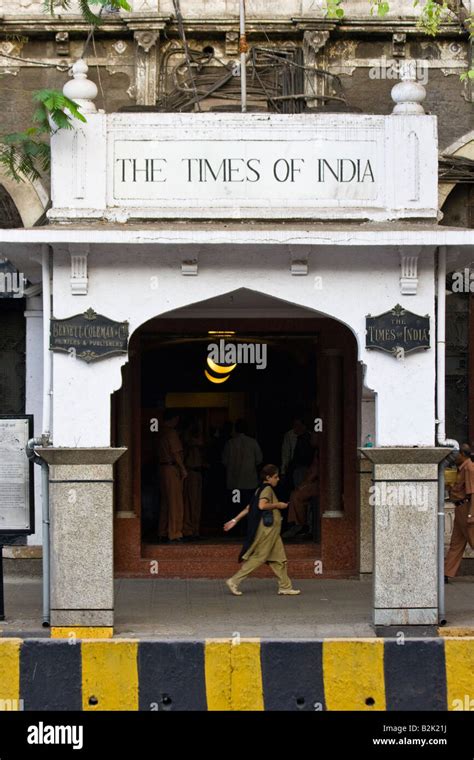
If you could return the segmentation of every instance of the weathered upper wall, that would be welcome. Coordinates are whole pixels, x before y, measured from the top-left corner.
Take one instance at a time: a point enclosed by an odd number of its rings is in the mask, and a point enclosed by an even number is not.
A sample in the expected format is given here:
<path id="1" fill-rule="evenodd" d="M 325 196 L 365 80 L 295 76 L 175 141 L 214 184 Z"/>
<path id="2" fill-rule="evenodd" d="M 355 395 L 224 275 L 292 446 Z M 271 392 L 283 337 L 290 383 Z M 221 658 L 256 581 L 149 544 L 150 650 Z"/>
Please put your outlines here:
<path id="1" fill-rule="evenodd" d="M 296 17 L 309 16 L 325 18 L 327 6 L 325 0 L 260 0 L 246 0 L 246 13 L 249 18 Z M 239 0 L 180 0 L 182 15 L 191 18 L 237 18 L 239 13 Z M 2 13 L 16 15 L 29 15 L 41 13 L 43 8 L 43 0 L 4 0 L 0 8 Z M 155 12 L 165 16 L 174 14 L 173 0 L 129 0 L 134 12 Z M 369 0 L 347 0 L 343 4 L 346 18 L 374 18 L 371 14 L 371 4 Z M 420 14 L 420 5 L 415 6 L 413 0 L 391 0 L 390 5 L 389 17 L 413 17 Z M 61 15 L 72 15 L 77 12 L 77 3 L 72 3 L 69 11 L 61 11 Z"/>
<path id="2" fill-rule="evenodd" d="M 0 50 L 23 60 L 0 57 L 0 91 L 1 133 L 29 126 L 34 109 L 32 97 L 34 91 L 41 88 L 61 88 L 68 79 L 67 68 L 82 54 L 83 40 L 71 40 L 68 46 L 68 56 L 59 55 L 54 39 L 46 40 L 32 37 L 23 44 L 19 42 L 0 43 Z M 446 147 L 472 128 L 473 110 L 469 85 L 459 80 L 460 75 L 467 65 L 467 47 L 462 40 L 442 39 L 438 40 L 413 40 L 406 43 L 405 56 L 415 58 L 419 63 L 419 76 L 427 91 L 425 110 L 438 116 L 440 148 Z M 390 96 L 391 89 L 396 82 L 394 65 L 399 59 L 393 59 L 391 38 L 370 40 L 331 38 L 328 33 L 327 43 L 318 50 L 316 64 L 339 76 L 348 104 L 364 113 L 388 114 L 393 106 Z M 96 105 L 110 113 L 122 107 L 135 104 L 142 86 L 139 74 L 138 58 L 140 49 L 139 41 L 124 37 L 120 38 L 115 35 L 98 38 L 94 47 L 88 51 L 89 77 L 100 87 Z M 218 56 L 221 52 L 225 59 L 226 35 L 210 29 L 205 37 L 199 40 L 199 48 L 212 44 Z M 159 70 L 160 57 L 174 42 L 158 42 L 159 52 L 155 66 Z M 30 61 L 49 63 L 47 67 L 36 65 Z M 158 82 L 155 93 L 159 95 Z"/>
<path id="3" fill-rule="evenodd" d="M 346 18 L 341 25 L 324 17 L 324 0 L 291 0 L 275 3 L 268 0 L 247 0 L 250 44 L 264 46 L 277 51 L 298 48 L 303 49 L 305 65 L 329 72 L 339 78 L 348 109 L 368 114 L 389 114 L 394 106 L 389 93 L 397 80 L 399 63 L 407 59 L 416 59 L 418 78 L 426 88 L 425 110 L 438 117 L 439 146 L 442 150 L 472 129 L 473 117 L 474 83 L 460 81 L 460 75 L 469 65 L 468 35 L 455 20 L 435 38 L 427 36 L 417 26 L 412 0 L 391 3 L 391 12 L 385 20 L 370 15 L 370 0 L 347 0 L 345 4 Z M 30 127 L 35 106 L 31 98 L 35 90 L 46 88 L 61 89 L 68 79 L 68 71 L 75 60 L 82 56 L 88 27 L 77 15 L 66 13 L 54 18 L 44 12 L 41 0 L 0 0 L 0 82 L 0 134 Z M 110 113 L 135 104 L 152 105 L 164 95 L 167 54 L 178 49 L 172 60 L 179 63 L 180 38 L 176 24 L 171 20 L 172 0 L 134 0 L 134 14 L 107 15 L 103 26 L 98 30 L 86 53 L 90 77 L 98 86 L 97 107 Z M 210 65 L 219 68 L 238 58 L 238 0 L 182 0 L 181 5 L 188 41 L 194 51 L 213 47 L 215 58 Z M 307 87 L 321 94 L 321 80 L 316 77 Z M 202 103 L 202 110 L 210 110 L 213 101 Z M 463 5 L 473 8 L 470 0 Z"/>

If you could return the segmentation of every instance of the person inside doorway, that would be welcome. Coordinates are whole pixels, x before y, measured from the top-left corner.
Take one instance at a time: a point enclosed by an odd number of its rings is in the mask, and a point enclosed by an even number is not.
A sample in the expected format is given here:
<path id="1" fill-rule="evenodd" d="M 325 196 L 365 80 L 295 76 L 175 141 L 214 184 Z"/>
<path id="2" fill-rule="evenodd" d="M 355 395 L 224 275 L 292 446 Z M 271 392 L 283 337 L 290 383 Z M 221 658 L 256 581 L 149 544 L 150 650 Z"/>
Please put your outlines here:
<path id="1" fill-rule="evenodd" d="M 286 477 L 292 459 L 298 436 L 296 431 L 301 421 L 301 417 L 295 417 L 293 420 L 292 426 L 284 435 L 281 450 L 281 476 Z"/>
<path id="2" fill-rule="evenodd" d="M 232 513 L 235 504 L 243 505 L 249 503 L 258 485 L 258 468 L 263 459 L 262 451 L 256 439 L 248 435 L 248 428 L 245 420 L 239 419 L 235 425 L 235 436 L 226 442 L 223 450 L 222 461 L 226 470 L 226 485 L 228 493 L 228 507 L 227 514 Z"/>
<path id="3" fill-rule="evenodd" d="M 163 421 L 160 427 L 158 438 L 158 453 L 161 501 L 160 510 L 159 530 L 160 540 L 172 543 L 181 543 L 183 538 L 184 503 L 183 492 L 183 482 L 187 476 L 183 458 L 183 446 L 176 429 L 179 423 L 179 416 L 174 410 L 166 409 L 163 415 Z"/>
<path id="4" fill-rule="evenodd" d="M 224 525 L 224 531 L 228 531 L 235 527 L 239 521 L 248 515 L 248 527 L 247 536 L 239 556 L 239 561 L 244 561 L 241 568 L 236 574 L 225 582 L 233 595 L 242 595 L 238 585 L 255 570 L 265 562 L 269 565 L 278 579 L 278 595 L 295 595 L 300 594 L 300 590 L 294 589 L 287 573 L 287 558 L 280 534 L 281 526 L 281 510 L 288 508 L 288 503 L 279 501 L 273 489 L 277 486 L 279 479 L 279 470 L 275 465 L 269 464 L 262 467 L 260 485 L 256 490 L 249 504 L 239 514 Z"/>
<path id="5" fill-rule="evenodd" d="M 183 537 L 184 541 L 198 540 L 200 536 L 200 527 L 202 496 L 202 470 L 204 463 L 204 439 L 201 422 L 196 418 L 191 418 L 188 423 L 183 433 L 184 453 L 184 460 L 187 476 L 184 481 L 184 512 Z"/>
<path id="6" fill-rule="evenodd" d="M 474 549 L 474 463 L 470 445 L 466 443 L 462 445 L 456 462 L 458 469 L 458 476 L 455 484 L 451 487 L 449 495 L 455 506 L 454 525 L 449 549 L 445 559 L 445 582 L 449 583 L 448 579 L 457 575 L 467 543 Z"/>
<path id="7" fill-rule="evenodd" d="M 309 516 L 308 517 L 310 503 L 318 496 L 319 490 L 319 450 L 315 447 L 313 451 L 313 455 L 311 465 L 307 470 L 304 478 L 300 484 L 293 490 L 290 497 L 288 517 L 288 530 L 281 536 L 285 539 L 290 539 L 299 536 L 305 536 L 310 537 Z"/>
<path id="8" fill-rule="evenodd" d="M 234 426 L 232 422 L 226 420 L 221 426 L 210 429 L 210 440 L 206 450 L 206 460 L 209 466 L 207 473 L 207 499 L 214 508 L 214 512 L 220 525 L 223 515 L 227 515 L 226 470 L 222 460 L 223 452 L 228 441 L 232 438 Z"/>
<path id="9" fill-rule="evenodd" d="M 311 439 L 311 435 L 304 421 L 301 417 L 297 417 L 294 421 L 292 430 L 295 436 L 294 444 L 291 457 L 285 467 L 291 488 L 293 489 L 299 486 L 303 481 L 313 458 L 313 448 Z"/>

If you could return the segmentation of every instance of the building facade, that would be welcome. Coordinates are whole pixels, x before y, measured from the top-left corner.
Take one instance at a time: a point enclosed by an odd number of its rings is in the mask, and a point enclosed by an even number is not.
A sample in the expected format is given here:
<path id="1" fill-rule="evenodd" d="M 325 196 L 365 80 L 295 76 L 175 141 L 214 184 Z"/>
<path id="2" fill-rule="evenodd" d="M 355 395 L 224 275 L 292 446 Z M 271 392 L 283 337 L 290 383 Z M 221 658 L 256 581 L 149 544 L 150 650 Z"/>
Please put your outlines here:
<path id="1" fill-rule="evenodd" d="M 1 230 L 2 254 L 27 279 L 24 332 L 26 361 L 24 397 L 3 404 L 6 415 L 23 408 L 35 417 L 35 436 L 45 436 L 38 452 L 49 465 L 51 525 L 51 622 L 54 627 L 113 627 L 113 577 L 227 577 L 235 566 L 235 546 L 223 546 L 218 534 L 222 516 L 212 505 L 204 515 L 209 539 L 199 547 L 157 545 L 155 441 L 166 407 L 199 417 L 207 432 L 244 416 L 262 444 L 265 460 L 279 460 L 281 439 L 297 409 L 313 426 L 320 457 L 319 498 L 312 504 L 311 541 L 287 547 L 295 577 L 374 577 L 374 624 L 436 624 L 442 608 L 439 547 L 444 543 L 437 502 L 445 487 L 438 471 L 455 439 L 471 440 L 474 420 L 469 389 L 471 301 L 470 288 L 454 289 L 452 275 L 470 268 L 473 253 L 472 162 L 474 158 L 472 84 L 458 76 L 469 66 L 470 40 L 458 16 L 450 14 L 436 39 L 425 35 L 411 2 L 394 2 L 384 20 L 371 16 L 368 2 L 353 2 L 342 21 L 330 20 L 318 2 L 248 3 L 247 113 L 240 113 L 239 24 L 237 3 L 180 3 L 181 25 L 172 3 L 144 1 L 127 14 L 108 14 L 84 50 L 88 28 L 72 10 L 52 20 L 33 5 L 10 3 L 2 20 L 3 132 L 28 124 L 32 113 L 23 91 L 56 86 L 78 103 L 87 120 L 52 136 L 52 179 L 18 185 L 2 176 L 5 221 Z M 216 336 L 228 344 L 266 346 L 266 367 L 244 362 L 220 389 L 204 376 L 207 349 Z M 37 531 L 28 542 L 41 543 L 41 491 L 37 477 Z M 213 506 L 212 477 L 205 493 Z M 6 301 L 6 315 L 19 309 Z"/>

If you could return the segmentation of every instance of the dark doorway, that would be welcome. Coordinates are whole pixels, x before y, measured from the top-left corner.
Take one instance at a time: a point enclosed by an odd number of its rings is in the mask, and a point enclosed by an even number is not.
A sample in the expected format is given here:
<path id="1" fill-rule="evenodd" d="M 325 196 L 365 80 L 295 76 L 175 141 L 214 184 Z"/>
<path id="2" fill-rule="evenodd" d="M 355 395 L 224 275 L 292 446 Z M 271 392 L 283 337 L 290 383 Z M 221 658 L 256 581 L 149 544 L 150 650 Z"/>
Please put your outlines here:
<path id="1" fill-rule="evenodd" d="M 357 370 L 357 343 L 349 328 L 334 319 L 255 291 L 240 289 L 151 318 L 130 336 L 129 361 L 122 369 L 122 387 L 112 396 L 111 437 L 113 445 L 127 448 L 115 467 L 115 566 L 118 577 L 150 577 L 157 572 L 161 578 L 227 578 L 234 572 L 241 536 L 223 531 L 226 503 L 224 472 L 220 464 L 222 444 L 214 435 L 229 420 L 246 419 L 250 433 L 258 440 L 264 462 L 280 465 L 283 435 L 290 430 L 295 412 L 302 415 L 317 441 L 319 479 L 315 487 L 304 490 L 311 500 L 303 504 L 303 516 L 310 525 L 304 536 L 291 537 L 282 529 L 294 578 L 346 577 L 357 571 L 359 469 L 358 454 L 360 403 L 360 374 Z M 207 466 L 203 470 L 202 512 L 199 528 L 203 540 L 177 545 L 159 542 L 160 491 L 156 427 L 167 407 L 179 410 L 183 425 L 191 417 L 200 422 L 206 441 Z M 217 340 L 216 331 L 226 335 L 226 342 L 267 343 L 267 360 L 265 370 L 241 361 L 222 383 L 212 383 L 204 372 L 223 378 L 207 366 L 208 345 Z M 335 461 L 340 465 L 340 477 L 336 484 L 331 480 Z M 283 483 L 278 497 L 287 501 L 289 494 Z M 231 505 L 234 517 L 240 505 Z M 260 577 L 266 577 L 267 568 L 262 568 Z M 334 372 L 336 367 L 338 382 L 333 384 Z"/>
<path id="2" fill-rule="evenodd" d="M 222 526 L 229 513 L 229 495 L 226 491 L 225 471 L 221 463 L 223 440 L 227 424 L 242 418 L 246 421 L 249 435 L 256 438 L 261 449 L 264 463 L 280 464 L 283 436 L 292 426 L 293 417 L 297 414 L 303 417 L 310 431 L 318 414 L 317 361 L 317 339 L 314 335 L 296 334 L 287 335 L 249 332 L 227 335 L 225 343 L 266 346 L 265 366 L 258 370 L 256 363 L 240 363 L 224 383 L 212 383 L 205 374 L 209 344 L 220 340 L 220 336 L 210 335 L 205 330 L 202 335 L 165 334 L 141 337 L 141 405 L 142 430 L 141 445 L 142 459 L 141 478 L 142 536 L 145 543 L 157 542 L 160 501 L 160 487 L 156 455 L 157 431 L 165 408 L 175 408 L 180 414 L 180 436 L 192 419 L 200 424 L 205 442 L 202 475 L 203 489 L 200 533 L 203 538 L 224 540 Z M 280 488 L 282 498 L 289 497 L 290 485 L 282 481 Z"/>

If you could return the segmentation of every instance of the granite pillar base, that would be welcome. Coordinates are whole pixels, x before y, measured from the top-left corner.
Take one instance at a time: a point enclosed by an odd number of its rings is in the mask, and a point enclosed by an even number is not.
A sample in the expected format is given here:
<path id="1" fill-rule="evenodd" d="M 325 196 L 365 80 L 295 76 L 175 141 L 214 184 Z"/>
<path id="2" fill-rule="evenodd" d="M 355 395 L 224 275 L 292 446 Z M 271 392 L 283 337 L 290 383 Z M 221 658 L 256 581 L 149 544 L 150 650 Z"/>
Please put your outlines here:
<path id="1" fill-rule="evenodd" d="M 373 464 L 373 483 L 370 489 L 369 502 L 373 510 L 374 540 L 374 608 L 373 620 L 375 625 L 434 625 L 438 623 L 438 565 L 437 560 L 438 464 L 450 453 L 448 448 L 387 448 L 362 448 L 361 453 Z"/>
<path id="2" fill-rule="evenodd" d="M 114 620 L 113 570 L 113 463 L 125 452 L 126 448 L 88 448 L 81 449 L 48 447 L 37 451 L 48 462 L 50 475 L 50 535 L 51 557 L 50 565 L 51 611 L 51 628 L 79 629 L 90 628 L 98 629 L 112 628 Z"/>

